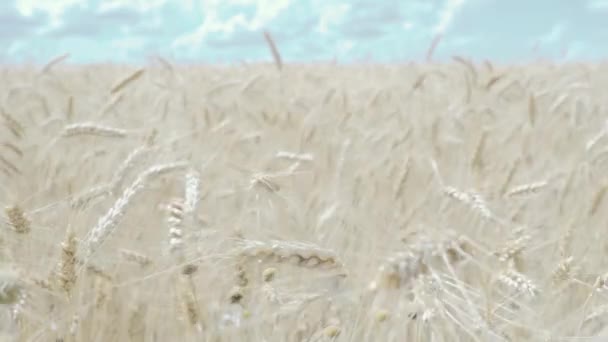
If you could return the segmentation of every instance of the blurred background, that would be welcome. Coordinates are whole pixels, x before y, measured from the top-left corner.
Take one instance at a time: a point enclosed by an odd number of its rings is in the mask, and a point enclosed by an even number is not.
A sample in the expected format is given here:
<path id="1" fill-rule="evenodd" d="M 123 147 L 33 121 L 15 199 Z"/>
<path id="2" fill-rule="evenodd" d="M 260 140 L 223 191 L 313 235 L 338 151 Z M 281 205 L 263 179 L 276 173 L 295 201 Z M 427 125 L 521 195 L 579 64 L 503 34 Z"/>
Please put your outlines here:
<path id="1" fill-rule="evenodd" d="M 0 61 L 4 63 L 43 63 L 63 53 L 70 53 L 70 61 L 78 63 L 117 62 L 140 63 L 155 55 L 161 55 L 176 61 L 191 63 L 230 63 L 272 60 L 262 33 L 266 29 L 272 34 L 285 62 L 310 62 L 336 60 L 341 63 L 365 61 L 382 62 L 400 62 L 424 59 L 429 46 L 435 37 L 441 37 L 434 54 L 434 60 L 447 59 L 454 55 L 468 56 L 476 60 L 487 59 L 500 62 L 519 62 L 546 58 L 554 61 L 597 60 L 606 57 L 608 52 L 608 0 L 353 0 L 349 1 L 309 0 L 1 0 L 0 8 Z"/>

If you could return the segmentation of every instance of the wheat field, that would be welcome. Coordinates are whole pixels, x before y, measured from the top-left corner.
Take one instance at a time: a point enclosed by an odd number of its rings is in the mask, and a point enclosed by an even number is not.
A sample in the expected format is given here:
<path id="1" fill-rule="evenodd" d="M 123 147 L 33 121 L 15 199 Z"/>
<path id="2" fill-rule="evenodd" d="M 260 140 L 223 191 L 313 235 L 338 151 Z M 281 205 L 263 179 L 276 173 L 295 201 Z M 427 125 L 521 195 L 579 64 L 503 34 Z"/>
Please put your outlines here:
<path id="1" fill-rule="evenodd" d="M 80 66 L 56 61 L 44 66 L 2 67 L 0 134 L 0 196 L 1 214 L 0 327 L 3 341 L 600 341 L 608 337 L 608 242 L 606 238 L 608 144 L 607 105 L 608 69 L 605 64 L 555 64 L 543 62 L 514 65 L 492 65 L 457 57 L 446 63 L 375 64 L 246 64 L 227 66 L 185 66 L 159 59 L 138 67 L 113 64 Z"/>

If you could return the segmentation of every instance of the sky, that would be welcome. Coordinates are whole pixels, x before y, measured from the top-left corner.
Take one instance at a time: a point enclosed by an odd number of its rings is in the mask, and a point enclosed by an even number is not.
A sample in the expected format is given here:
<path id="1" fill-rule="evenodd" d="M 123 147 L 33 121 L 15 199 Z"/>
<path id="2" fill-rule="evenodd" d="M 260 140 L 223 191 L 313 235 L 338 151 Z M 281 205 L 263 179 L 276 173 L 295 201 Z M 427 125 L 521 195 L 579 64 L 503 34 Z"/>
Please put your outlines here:
<path id="1" fill-rule="evenodd" d="M 442 36 L 433 56 L 439 60 L 458 55 L 478 60 L 515 61 L 543 58 L 560 61 L 579 60 L 599 60 L 608 56 L 608 0 L 352 0 L 348 1 L 326 0 L 0 0 L 0 63 L 43 63 L 65 53 L 70 53 L 69 61 L 77 63 L 116 62 L 139 63 L 158 55 L 177 62 L 212 63 L 234 63 L 272 60 L 271 55 L 264 39 L 263 31 L 271 32 L 285 62 L 312 62 L 336 60 L 340 62 L 372 61 L 383 62 L 398 62 L 424 59 L 428 48 L 435 37 Z"/>

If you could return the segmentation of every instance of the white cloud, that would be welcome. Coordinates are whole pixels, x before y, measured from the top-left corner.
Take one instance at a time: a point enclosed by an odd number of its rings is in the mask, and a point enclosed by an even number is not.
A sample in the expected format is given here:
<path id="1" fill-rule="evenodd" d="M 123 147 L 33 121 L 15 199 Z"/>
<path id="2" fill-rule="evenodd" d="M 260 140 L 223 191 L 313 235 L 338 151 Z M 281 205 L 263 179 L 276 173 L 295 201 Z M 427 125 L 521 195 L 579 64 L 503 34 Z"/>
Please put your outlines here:
<path id="1" fill-rule="evenodd" d="M 409 21 L 405 21 L 402 26 L 403 26 L 404 31 L 405 30 L 410 30 L 416 25 L 413 22 Z"/>
<path id="2" fill-rule="evenodd" d="M 152 10 L 162 6 L 168 2 L 168 0 L 106 0 L 100 4 L 99 9 L 102 12 L 111 10 L 119 8 L 128 8 L 133 9 L 140 12 L 144 12 Z M 180 0 L 173 0 L 180 5 L 186 5 L 187 2 Z"/>
<path id="3" fill-rule="evenodd" d="M 42 11 L 49 15 L 50 21 L 50 25 L 53 27 L 59 26 L 62 22 L 61 18 L 67 9 L 76 5 L 87 5 L 87 0 L 15 0 L 15 7 L 20 14 L 26 17 L 30 17 L 37 11 Z"/>
<path id="4" fill-rule="evenodd" d="M 466 0 L 447 0 L 443 7 L 441 9 L 439 13 L 439 21 L 433 29 L 435 34 L 443 34 L 451 24 L 456 13 L 464 4 Z"/>
<path id="5" fill-rule="evenodd" d="M 606 11 L 608 10 L 608 0 L 590 0 L 588 1 L 587 2 L 587 8 L 591 10 Z"/>
<path id="6" fill-rule="evenodd" d="M 211 33 L 221 33 L 230 34 L 234 32 L 239 28 L 250 31 L 262 29 L 265 25 L 277 16 L 282 11 L 289 6 L 290 0 L 202 0 L 204 19 L 197 29 L 180 36 L 176 38 L 173 44 L 174 48 L 180 48 L 191 49 L 199 45 L 203 42 L 207 35 Z M 220 6 L 238 6 L 251 5 L 255 6 L 255 15 L 249 19 L 242 14 L 236 14 L 229 18 L 222 18 L 218 16 Z"/>
<path id="7" fill-rule="evenodd" d="M 351 7 L 349 4 L 330 4 L 321 8 L 320 13 L 320 17 L 318 26 L 317 31 L 321 33 L 327 33 L 330 28 L 340 23 L 349 11 Z"/>
<path id="8" fill-rule="evenodd" d="M 33 15 L 34 11 L 39 10 L 47 13 L 53 16 L 59 16 L 68 8 L 74 5 L 79 4 L 86 4 L 86 0 L 15 0 L 15 7 L 21 14 L 25 16 L 29 16 Z"/>
<path id="9" fill-rule="evenodd" d="M 551 29 L 551 30 L 544 34 L 539 37 L 538 41 L 543 44 L 552 45 L 561 41 L 565 32 L 565 28 L 563 24 L 555 24 Z"/>

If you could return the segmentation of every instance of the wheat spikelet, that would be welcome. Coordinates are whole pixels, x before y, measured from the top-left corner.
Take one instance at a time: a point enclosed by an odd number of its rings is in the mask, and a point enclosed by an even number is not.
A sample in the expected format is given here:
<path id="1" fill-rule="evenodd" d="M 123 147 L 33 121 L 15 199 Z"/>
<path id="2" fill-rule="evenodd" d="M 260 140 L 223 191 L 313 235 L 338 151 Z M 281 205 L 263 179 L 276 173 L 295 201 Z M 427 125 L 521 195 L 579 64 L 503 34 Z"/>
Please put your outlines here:
<path id="1" fill-rule="evenodd" d="M 528 105 L 528 111 L 529 121 L 532 126 L 534 126 L 536 122 L 536 118 L 538 113 L 535 95 L 531 94 L 529 98 Z"/>
<path id="2" fill-rule="evenodd" d="M 323 335 L 328 338 L 333 339 L 337 338 L 340 335 L 341 331 L 340 327 L 339 327 L 335 325 L 331 325 L 326 327 L 323 329 Z"/>
<path id="3" fill-rule="evenodd" d="M 469 71 L 472 77 L 473 77 L 473 81 L 476 81 L 478 76 L 475 68 L 473 64 L 468 60 L 460 56 L 455 56 L 451 57 L 457 62 L 460 63 L 466 67 Z"/>
<path id="4" fill-rule="evenodd" d="M 77 241 L 74 232 L 70 229 L 68 229 L 65 240 L 61 245 L 61 261 L 59 267 L 58 278 L 60 287 L 70 296 L 73 287 L 77 280 L 77 276 L 75 267 L 76 263 Z"/>
<path id="5" fill-rule="evenodd" d="M 102 125 L 95 123 L 85 122 L 81 123 L 71 124 L 65 127 L 62 133 L 62 137 L 87 136 L 94 136 L 114 138 L 125 138 L 128 134 L 127 130 Z"/>
<path id="6" fill-rule="evenodd" d="M 608 185 L 602 185 L 595 194 L 592 201 L 589 212 L 589 216 L 594 216 L 600 207 L 601 204 L 605 196 L 608 189 Z"/>
<path id="7" fill-rule="evenodd" d="M 264 31 L 264 35 L 266 42 L 270 49 L 277 69 L 282 70 L 283 64 L 281 56 L 277 47 L 271 35 L 268 31 Z"/>
<path id="8" fill-rule="evenodd" d="M 439 34 L 435 36 L 430 45 L 427 51 L 426 56 L 426 61 L 429 62 L 432 60 L 434 53 L 442 38 L 442 36 L 443 35 Z"/>
<path id="9" fill-rule="evenodd" d="M 12 116 L 3 109 L 5 108 L 0 107 L 0 116 L 4 119 L 5 123 L 5 125 L 11 132 L 16 138 L 22 138 L 23 134 L 24 134 L 25 130 L 24 126 Z"/>
<path id="10" fill-rule="evenodd" d="M 22 294 L 24 290 L 23 283 L 20 278 L 17 272 L 8 268 L 4 268 L 0 270 L 0 304 L 14 304 L 18 303 L 21 298 Z"/>
<path id="11" fill-rule="evenodd" d="M 549 110 L 550 113 L 555 113 L 565 102 L 569 97 L 569 94 L 563 94 L 556 98 L 555 100 L 550 107 Z"/>
<path id="12" fill-rule="evenodd" d="M 395 188 L 394 193 L 394 199 L 398 199 L 402 197 L 404 193 L 406 184 L 409 178 L 410 171 L 411 167 L 411 162 L 409 157 L 405 162 L 403 168 L 403 170 L 398 180 L 398 182 Z"/>
<path id="13" fill-rule="evenodd" d="M 485 219 L 494 219 L 495 217 L 491 210 L 488 207 L 486 202 L 483 197 L 479 194 L 475 192 L 464 192 L 448 185 L 443 188 L 443 193 L 449 197 L 454 199 L 468 206 L 473 210 L 481 215 Z"/>
<path id="14" fill-rule="evenodd" d="M 73 119 L 74 115 L 74 98 L 71 94 L 70 97 L 69 96 L 68 101 L 66 113 L 66 118 L 69 122 L 70 121 Z"/>
<path id="15" fill-rule="evenodd" d="M 119 166 L 114 174 L 110 183 L 112 184 L 112 192 L 117 193 L 122 186 L 125 179 L 130 171 L 136 167 L 146 156 L 150 150 L 147 146 L 140 146 L 132 151 Z"/>
<path id="16" fill-rule="evenodd" d="M 464 237 L 452 236 L 448 233 L 448 237 L 438 241 L 434 241 L 427 236 L 422 236 L 412 243 L 408 245 L 405 251 L 401 251 L 394 254 L 387 258 L 379 268 L 376 276 L 368 288 L 374 291 L 381 288 L 396 289 L 411 285 L 414 280 L 424 275 L 428 274 L 433 265 L 446 260 L 450 265 L 459 262 L 464 256 L 466 245 Z"/>
<path id="17" fill-rule="evenodd" d="M 248 81 L 244 84 L 241 90 L 241 93 L 246 93 L 250 91 L 254 86 L 257 83 L 261 80 L 263 79 L 262 75 L 257 75 L 253 77 Z"/>
<path id="18" fill-rule="evenodd" d="M 114 96 L 112 97 L 109 102 L 100 109 L 98 115 L 102 116 L 107 113 L 114 109 L 117 105 L 121 103 L 124 99 L 125 98 L 123 94 L 118 94 L 120 95 Z"/>
<path id="19" fill-rule="evenodd" d="M 590 313 L 584 318 L 584 322 L 587 323 L 591 321 L 596 320 L 604 316 L 608 313 L 608 305 L 604 304 L 597 307 Z"/>
<path id="20" fill-rule="evenodd" d="M 135 71 L 131 74 L 123 79 L 117 82 L 111 89 L 110 94 L 114 94 L 120 91 L 128 85 L 133 82 L 140 78 L 144 73 L 145 69 L 142 68 Z"/>
<path id="21" fill-rule="evenodd" d="M 473 156 L 471 163 L 472 167 L 477 169 L 480 170 L 483 168 L 483 151 L 485 147 L 488 135 L 487 131 L 484 131 L 481 136 L 478 143 Z"/>
<path id="22" fill-rule="evenodd" d="M 25 213 L 20 206 L 16 205 L 12 205 L 14 206 L 9 206 L 5 208 L 5 213 L 7 216 L 9 225 L 16 233 L 21 234 L 25 234 L 29 233 L 31 229 L 31 225 L 30 220 L 26 217 Z"/>
<path id="23" fill-rule="evenodd" d="M 183 254 L 184 240 L 183 224 L 184 216 L 184 206 L 183 201 L 176 199 L 169 204 L 167 208 L 169 213 L 167 220 L 169 231 L 169 250 L 171 254 L 177 255 L 178 259 L 178 263 L 182 261 Z"/>
<path id="24" fill-rule="evenodd" d="M 201 311 L 199 307 L 196 289 L 191 274 L 185 275 L 181 274 L 178 278 L 180 286 L 181 302 L 186 319 L 189 325 L 194 328 L 197 333 L 201 333 L 204 328 L 204 322 Z"/>
<path id="25" fill-rule="evenodd" d="M 521 161 L 519 158 L 513 162 L 505 180 L 500 188 L 500 192 L 501 196 L 505 196 L 517 171 L 520 165 Z"/>
<path id="26" fill-rule="evenodd" d="M 308 153 L 297 153 L 285 151 L 278 151 L 275 155 L 276 158 L 306 162 L 310 162 L 314 161 L 314 157 L 312 154 Z"/>
<path id="27" fill-rule="evenodd" d="M 61 63 L 66 60 L 70 57 L 70 53 L 67 53 L 56 57 L 51 60 L 41 69 L 40 73 L 43 74 L 48 73 L 55 66 Z"/>
<path id="28" fill-rule="evenodd" d="M 191 168 L 186 175 L 185 185 L 184 204 L 184 211 L 186 215 L 193 216 L 197 212 L 200 195 L 200 176 L 198 172 Z"/>
<path id="29" fill-rule="evenodd" d="M 497 280 L 499 283 L 503 284 L 519 293 L 523 293 L 531 297 L 535 297 L 539 292 L 539 290 L 532 280 L 531 280 L 524 275 L 511 268 L 509 268 L 498 275 Z"/>
<path id="30" fill-rule="evenodd" d="M 99 278 L 105 280 L 103 281 L 112 282 L 113 280 L 113 276 L 111 275 L 103 269 L 96 265 L 92 264 L 88 264 L 87 266 L 86 264 L 86 271 L 91 274 Z"/>
<path id="31" fill-rule="evenodd" d="M 21 172 L 19 168 L 7 159 L 1 155 L 0 156 L 0 161 L 4 166 L 7 171 L 13 174 L 21 174 Z"/>
<path id="32" fill-rule="evenodd" d="M 147 256 L 141 253 L 134 251 L 125 249 L 121 249 L 120 252 L 121 256 L 127 261 L 135 263 L 142 267 L 146 267 L 150 265 L 152 263 L 151 259 Z"/>
<path id="33" fill-rule="evenodd" d="M 549 184 L 547 181 L 540 181 L 531 183 L 519 185 L 512 188 L 506 192 L 506 196 L 510 197 L 524 195 L 534 194 L 538 192 L 544 188 Z"/>
<path id="34" fill-rule="evenodd" d="M 93 200 L 97 199 L 102 198 L 111 193 L 111 189 L 109 185 L 103 184 L 94 187 L 83 192 L 75 196 L 70 201 L 70 206 L 75 209 L 85 209 Z"/>
<path id="35" fill-rule="evenodd" d="M 164 67 L 171 72 L 175 72 L 175 69 L 171 63 L 166 59 L 161 56 L 156 56 L 156 58 L 163 66 Z"/>
<path id="36" fill-rule="evenodd" d="M 579 269 L 573 265 L 574 258 L 570 255 L 569 257 L 562 259 L 559 263 L 555 270 L 551 273 L 551 277 L 554 283 L 557 284 L 574 279 L 578 275 Z"/>
<path id="37" fill-rule="evenodd" d="M 504 247 L 494 254 L 498 257 L 500 261 L 504 262 L 508 262 L 517 258 L 525 249 L 528 245 L 532 238 L 529 234 L 525 234 L 522 229 L 515 232 L 518 236 L 507 241 Z"/>
<path id="38" fill-rule="evenodd" d="M 493 76 L 486 84 L 485 87 L 486 91 L 488 91 L 499 81 L 505 76 L 503 75 L 495 75 L 497 76 Z"/>
<path id="39" fill-rule="evenodd" d="M 4 147 L 9 151 L 10 151 L 16 155 L 18 157 L 23 157 L 23 151 L 13 144 L 12 144 L 8 142 L 5 142 L 1 145 Z"/>

